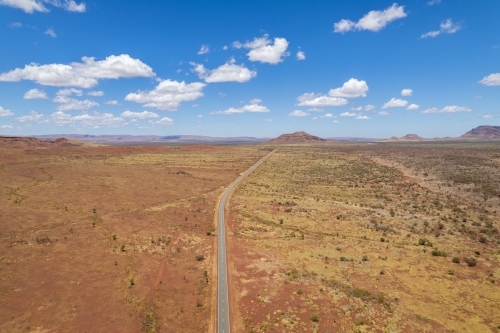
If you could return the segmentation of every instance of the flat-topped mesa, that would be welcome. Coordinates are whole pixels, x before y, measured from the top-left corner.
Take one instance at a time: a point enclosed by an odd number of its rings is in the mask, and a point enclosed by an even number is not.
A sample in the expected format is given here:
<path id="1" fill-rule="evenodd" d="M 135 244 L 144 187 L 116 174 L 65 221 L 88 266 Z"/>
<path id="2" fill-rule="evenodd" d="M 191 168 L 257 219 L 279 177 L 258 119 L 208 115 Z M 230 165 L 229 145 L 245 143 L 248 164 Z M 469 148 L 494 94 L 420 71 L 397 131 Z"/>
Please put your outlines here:
<path id="1" fill-rule="evenodd" d="M 273 144 L 294 144 L 315 143 L 324 143 L 328 141 L 321 138 L 307 133 L 302 131 L 301 131 L 290 134 L 283 134 L 278 137 L 267 142 Z"/>
<path id="2" fill-rule="evenodd" d="M 461 136 L 461 138 L 468 139 L 500 139 L 500 126 L 479 126 Z"/>

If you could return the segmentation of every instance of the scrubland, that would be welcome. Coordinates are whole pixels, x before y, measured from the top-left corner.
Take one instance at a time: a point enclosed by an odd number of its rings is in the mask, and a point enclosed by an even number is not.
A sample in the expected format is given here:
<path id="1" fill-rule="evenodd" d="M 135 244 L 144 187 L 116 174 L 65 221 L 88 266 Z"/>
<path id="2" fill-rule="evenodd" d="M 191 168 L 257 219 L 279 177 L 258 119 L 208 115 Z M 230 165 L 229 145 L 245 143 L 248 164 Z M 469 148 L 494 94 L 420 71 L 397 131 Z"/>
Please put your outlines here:
<path id="1" fill-rule="evenodd" d="M 476 143 L 381 143 L 377 144 L 343 144 L 316 146 L 283 146 L 244 181 L 233 193 L 228 209 L 229 232 L 228 245 L 233 327 L 238 332 L 500 332 L 500 186 L 500 145 L 493 143 L 484 144 Z"/>
<path id="2" fill-rule="evenodd" d="M 214 213 L 218 198 L 228 184 L 268 152 L 260 147 L 191 146 L 163 147 L 108 147 L 107 146 L 29 149 L 0 148 L 0 332 L 183 332 L 209 332 L 213 323 L 215 294 Z"/>

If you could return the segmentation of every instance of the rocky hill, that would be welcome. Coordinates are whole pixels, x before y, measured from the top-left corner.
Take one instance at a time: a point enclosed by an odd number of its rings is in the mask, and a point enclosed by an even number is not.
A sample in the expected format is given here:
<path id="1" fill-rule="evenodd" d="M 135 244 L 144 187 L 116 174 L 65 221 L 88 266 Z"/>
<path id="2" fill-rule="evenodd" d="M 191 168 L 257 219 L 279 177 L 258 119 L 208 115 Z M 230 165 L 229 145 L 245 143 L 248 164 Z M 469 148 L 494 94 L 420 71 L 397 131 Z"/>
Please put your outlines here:
<path id="1" fill-rule="evenodd" d="M 297 132 L 290 134 L 284 134 L 265 143 L 274 144 L 293 144 L 316 143 L 324 143 L 328 141 L 321 138 L 307 133 L 302 131 Z"/>
<path id="2" fill-rule="evenodd" d="M 468 139 L 500 139 L 500 126 L 479 126 L 461 136 L 461 138 Z"/>
<path id="3" fill-rule="evenodd" d="M 381 140 L 384 141 L 389 142 L 408 141 L 424 141 L 425 139 L 415 134 L 409 134 L 402 137 L 397 137 L 395 136 L 385 140 Z"/>
<path id="4" fill-rule="evenodd" d="M 14 137 L 0 136 L 0 148 L 26 148 L 49 147 L 54 147 L 77 146 L 81 144 L 67 140 L 66 138 L 59 138 L 55 140 L 41 140 L 37 138 L 31 137 Z"/>

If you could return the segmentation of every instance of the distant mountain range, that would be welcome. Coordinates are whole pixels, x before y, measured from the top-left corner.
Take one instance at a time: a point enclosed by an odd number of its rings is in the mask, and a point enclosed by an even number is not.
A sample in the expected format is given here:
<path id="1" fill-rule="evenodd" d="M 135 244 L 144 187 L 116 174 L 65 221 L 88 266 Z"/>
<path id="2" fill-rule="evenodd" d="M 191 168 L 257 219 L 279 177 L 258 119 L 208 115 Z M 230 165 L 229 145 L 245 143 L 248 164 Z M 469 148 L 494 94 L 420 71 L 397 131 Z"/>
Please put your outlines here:
<path id="1" fill-rule="evenodd" d="M 155 143 L 202 143 L 225 142 L 262 142 L 270 139 L 268 138 L 243 137 L 214 137 L 206 136 L 184 135 L 157 136 L 151 135 L 141 135 L 137 136 L 131 135 L 91 135 L 69 134 L 55 134 L 51 135 L 39 135 L 34 137 L 46 140 L 51 140 L 63 137 L 72 140 L 97 143 L 142 143 L 146 142 Z"/>
<path id="2" fill-rule="evenodd" d="M 461 138 L 468 139 L 500 139 L 500 126 L 480 126 L 475 128 L 461 136 Z"/>
<path id="3" fill-rule="evenodd" d="M 306 144 L 313 143 L 325 143 L 328 141 L 321 138 L 307 133 L 302 131 L 297 132 L 290 134 L 284 134 L 274 139 L 268 141 L 265 143 L 274 144 L 301 144 L 308 143 Z"/>

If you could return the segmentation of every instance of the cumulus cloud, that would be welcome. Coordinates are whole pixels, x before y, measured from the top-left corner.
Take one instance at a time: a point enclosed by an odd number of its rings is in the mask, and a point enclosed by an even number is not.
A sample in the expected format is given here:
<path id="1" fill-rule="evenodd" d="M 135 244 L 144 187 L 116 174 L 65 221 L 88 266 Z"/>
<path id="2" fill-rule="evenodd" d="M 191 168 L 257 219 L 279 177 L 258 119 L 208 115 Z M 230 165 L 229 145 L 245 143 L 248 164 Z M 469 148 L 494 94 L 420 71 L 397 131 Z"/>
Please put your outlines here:
<path id="1" fill-rule="evenodd" d="M 330 113 L 326 113 L 325 115 L 319 117 L 322 118 L 334 118 L 338 117 Z"/>
<path id="2" fill-rule="evenodd" d="M 24 80 L 30 80 L 43 85 L 54 86 L 70 86 L 84 88 L 90 88 L 98 84 L 98 80 L 103 79 L 113 79 L 139 77 L 151 77 L 156 76 L 152 68 L 137 59 L 131 58 L 128 54 L 123 54 L 118 56 L 112 55 L 101 61 L 97 61 L 92 57 L 83 57 L 81 63 L 72 62 L 68 65 L 62 64 L 56 64 L 40 65 L 33 63 L 27 65 L 23 68 L 17 68 L 11 71 L 0 74 L 0 81 L 17 82 Z"/>
<path id="3" fill-rule="evenodd" d="M 500 73 L 494 73 L 485 77 L 480 81 L 478 82 L 480 83 L 487 86 L 499 86 L 500 84 Z"/>
<path id="4" fill-rule="evenodd" d="M 411 89 L 403 89 L 401 92 L 401 96 L 412 96 L 413 90 Z"/>
<path id="5" fill-rule="evenodd" d="M 225 114 L 227 115 L 232 114 L 236 114 L 248 112 L 255 113 L 261 113 L 270 112 L 270 110 L 266 107 L 261 105 L 255 104 L 250 104 L 239 108 L 234 108 L 232 107 L 228 109 L 221 111 L 210 112 L 210 114 Z"/>
<path id="6" fill-rule="evenodd" d="M 80 115 L 74 116 L 61 111 L 55 112 L 49 115 L 46 115 L 32 111 L 28 115 L 16 118 L 17 121 L 22 123 L 33 122 L 39 124 L 51 123 L 60 126 L 70 124 L 76 124 L 85 127 L 90 127 L 97 128 L 102 126 L 109 127 L 116 127 L 126 124 L 125 120 L 121 117 L 114 116 L 113 114 L 96 112 L 90 113 L 85 113 Z"/>
<path id="7" fill-rule="evenodd" d="M 125 100 L 143 104 L 144 107 L 153 107 L 162 110 L 174 111 L 178 108 L 181 102 L 191 101 L 204 96 L 202 91 L 206 84 L 198 82 L 187 84 L 184 81 L 180 82 L 173 80 L 163 80 L 152 91 L 139 91 L 136 93 L 129 93 L 125 98 Z"/>
<path id="8" fill-rule="evenodd" d="M 362 80 L 358 80 L 354 78 L 352 78 L 345 82 L 342 87 L 329 90 L 329 96 L 336 97 L 350 98 L 365 97 L 366 93 L 369 89 L 366 81 Z"/>
<path id="9" fill-rule="evenodd" d="M 393 5 L 382 11 L 378 11 L 374 10 L 371 11 L 361 18 L 358 22 L 354 22 L 350 20 L 344 19 L 334 24 L 334 32 L 339 33 L 343 33 L 354 30 L 367 30 L 375 32 L 379 31 L 387 26 L 392 21 L 406 17 L 407 15 L 404 10 L 404 6 L 399 6 L 395 2 Z"/>
<path id="10" fill-rule="evenodd" d="M 154 118 L 158 118 L 159 116 L 158 114 L 151 112 L 148 111 L 138 112 L 127 111 L 129 110 L 125 111 L 121 114 L 121 117 L 126 118 L 141 119 Z"/>
<path id="11" fill-rule="evenodd" d="M 310 114 L 305 112 L 301 110 L 295 110 L 293 111 L 287 114 L 289 115 L 287 116 L 300 117 L 311 115 Z"/>
<path id="12" fill-rule="evenodd" d="M 24 94 L 23 98 L 26 99 L 48 99 L 48 97 L 46 93 L 37 89 L 31 89 Z"/>
<path id="13" fill-rule="evenodd" d="M 92 96 L 104 96 L 104 92 L 102 91 L 89 91 L 87 94 L 87 95 Z"/>
<path id="14" fill-rule="evenodd" d="M 340 116 L 345 117 L 354 117 L 358 115 L 356 113 L 344 112 L 340 114 Z"/>
<path id="15" fill-rule="evenodd" d="M 298 51 L 296 55 L 297 60 L 304 60 L 306 59 L 305 52 L 301 51 Z"/>
<path id="16" fill-rule="evenodd" d="M 263 101 L 258 98 L 255 98 L 249 101 L 251 102 L 249 103 L 254 104 L 258 104 L 262 102 Z"/>
<path id="17" fill-rule="evenodd" d="M 12 116 L 13 114 L 13 112 L 9 110 L 5 109 L 4 108 L 0 106 L 0 117 L 8 116 Z"/>
<path id="18" fill-rule="evenodd" d="M 105 103 L 105 104 L 110 105 L 119 105 L 118 101 L 116 100 L 111 100 L 106 102 Z"/>
<path id="19" fill-rule="evenodd" d="M 313 112 L 324 112 L 324 109 L 318 108 L 311 108 L 306 111 Z"/>
<path id="20" fill-rule="evenodd" d="M 61 95 L 57 95 L 53 100 L 54 102 L 59 104 L 56 109 L 59 111 L 82 110 L 87 110 L 99 105 L 99 104 L 93 101 L 89 100 L 78 100 Z"/>
<path id="21" fill-rule="evenodd" d="M 454 105 L 452 106 L 447 106 L 441 109 L 435 108 L 435 107 L 422 111 L 423 114 L 438 113 L 449 113 L 464 112 L 468 112 L 472 111 L 472 109 L 468 107 L 463 107 Z"/>
<path id="22" fill-rule="evenodd" d="M 442 1 L 440 0 L 431 0 L 426 3 L 430 6 L 438 4 Z"/>
<path id="23" fill-rule="evenodd" d="M 54 38 L 58 37 L 57 36 L 57 35 L 53 29 L 51 28 L 48 29 L 43 33 L 46 34 Z"/>
<path id="24" fill-rule="evenodd" d="M 283 61 L 285 57 L 289 55 L 288 51 L 287 53 L 288 41 L 284 38 L 274 38 L 274 42 L 269 39 L 269 35 L 265 34 L 262 38 L 256 38 L 252 41 L 248 41 L 243 44 L 237 41 L 232 44 L 234 48 L 238 49 L 242 48 L 251 49 L 247 54 L 250 61 L 257 61 L 262 63 L 277 64 Z"/>
<path id="25" fill-rule="evenodd" d="M 13 129 L 13 126 L 9 125 L 4 125 L 0 126 L 0 128 L 10 130 L 8 129 Z"/>
<path id="26" fill-rule="evenodd" d="M 173 120 L 172 119 L 167 117 L 164 117 L 157 121 L 149 121 L 150 124 L 155 125 L 171 125 L 173 124 Z"/>
<path id="27" fill-rule="evenodd" d="M 347 99 L 338 97 L 332 97 L 318 94 L 310 93 L 305 93 L 297 98 L 299 107 L 300 106 L 322 107 L 329 106 L 342 106 L 348 103 Z"/>
<path id="28" fill-rule="evenodd" d="M 56 93 L 57 96 L 70 96 L 73 94 L 75 94 L 77 96 L 82 96 L 83 92 L 81 91 L 83 90 L 71 88 L 65 88 L 67 89 L 62 89 L 57 92 Z"/>
<path id="29" fill-rule="evenodd" d="M 0 5 L 10 6 L 11 7 L 20 9 L 27 13 L 32 13 L 36 11 L 41 12 L 49 12 L 49 9 L 43 4 L 50 4 L 54 6 L 62 8 L 68 11 L 75 12 L 86 12 L 86 6 L 85 2 L 77 3 L 73 0 L 0 0 Z"/>
<path id="30" fill-rule="evenodd" d="M 364 115 L 360 115 L 358 116 L 354 119 L 361 120 L 367 120 L 372 118 L 369 117 Z"/>
<path id="31" fill-rule="evenodd" d="M 461 29 L 461 28 L 460 24 L 453 23 L 452 19 L 447 19 L 440 24 L 440 28 L 439 30 L 431 31 L 422 35 L 421 38 L 434 37 L 435 37 L 443 33 L 450 34 L 452 34 L 456 32 Z"/>
<path id="32" fill-rule="evenodd" d="M 247 69 L 243 64 L 239 65 L 235 64 L 235 60 L 233 58 L 228 62 L 213 70 L 209 70 L 205 68 L 203 64 L 190 63 L 193 67 L 192 71 L 197 74 L 200 79 L 204 79 L 204 81 L 208 83 L 223 82 L 240 82 L 240 83 L 248 81 L 257 75 L 257 72 Z"/>
<path id="33" fill-rule="evenodd" d="M 370 111 L 374 109 L 376 107 L 373 105 L 365 105 L 367 106 L 362 107 L 364 106 L 355 107 L 351 108 L 351 110 L 358 111 Z"/>
<path id="34" fill-rule="evenodd" d="M 386 111 L 381 111 L 377 113 L 380 115 L 385 116 L 391 115 L 390 114 L 390 113 Z"/>
<path id="35" fill-rule="evenodd" d="M 407 108 L 407 110 L 417 110 L 419 109 L 419 105 L 415 104 L 410 104 Z"/>
<path id="36" fill-rule="evenodd" d="M 405 107 L 408 103 L 406 100 L 391 98 L 391 100 L 383 105 L 382 108 L 383 109 L 394 107 Z"/>
<path id="37" fill-rule="evenodd" d="M 199 55 L 201 55 L 206 54 L 210 52 L 209 47 L 208 45 L 202 45 L 200 49 L 197 53 Z"/>

